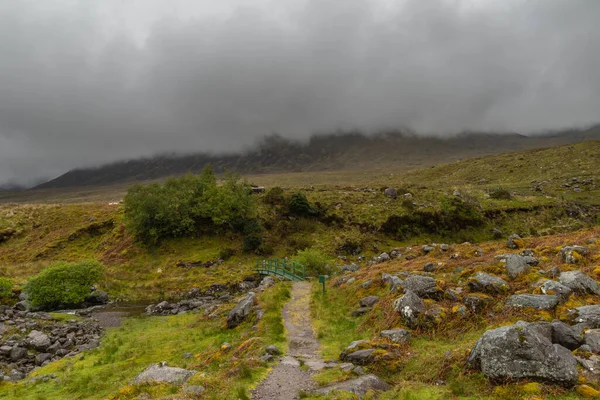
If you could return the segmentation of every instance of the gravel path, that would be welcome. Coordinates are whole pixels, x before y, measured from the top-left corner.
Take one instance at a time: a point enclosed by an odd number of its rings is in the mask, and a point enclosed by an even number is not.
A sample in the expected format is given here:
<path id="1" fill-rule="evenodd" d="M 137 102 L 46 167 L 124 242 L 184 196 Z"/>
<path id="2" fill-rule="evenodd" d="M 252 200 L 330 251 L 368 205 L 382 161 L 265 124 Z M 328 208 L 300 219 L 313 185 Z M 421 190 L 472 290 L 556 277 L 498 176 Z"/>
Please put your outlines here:
<path id="1" fill-rule="evenodd" d="M 318 351 L 320 346 L 313 333 L 310 315 L 310 298 L 311 284 L 307 282 L 295 282 L 292 288 L 291 299 L 284 307 L 283 312 L 284 324 L 288 332 L 288 355 L 284 357 L 279 364 L 275 366 L 265 380 L 260 383 L 256 389 L 252 391 L 252 400 L 294 400 L 299 398 L 299 392 L 313 389 L 317 386 L 311 377 L 313 373 L 311 369 L 300 369 L 300 359 L 308 365 L 318 365 L 323 363 L 318 357 Z"/>

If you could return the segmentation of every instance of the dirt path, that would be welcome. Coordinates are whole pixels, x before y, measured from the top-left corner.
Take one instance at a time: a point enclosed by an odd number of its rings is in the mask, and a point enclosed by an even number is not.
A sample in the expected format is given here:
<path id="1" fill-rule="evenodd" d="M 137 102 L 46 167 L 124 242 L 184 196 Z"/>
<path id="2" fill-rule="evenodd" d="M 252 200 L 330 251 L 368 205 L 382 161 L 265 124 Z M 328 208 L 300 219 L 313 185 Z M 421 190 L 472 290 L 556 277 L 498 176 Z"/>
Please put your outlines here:
<path id="1" fill-rule="evenodd" d="M 317 386 L 311 377 L 315 370 L 323 369 L 324 363 L 318 356 L 320 346 L 313 333 L 310 315 L 310 298 L 311 284 L 307 282 L 295 282 L 292 288 L 291 299 L 284 307 L 283 312 L 284 324 L 288 333 L 289 346 L 288 353 L 282 360 L 258 386 L 252 393 L 252 400 L 293 400 L 299 398 L 299 392 L 312 389 Z M 305 364 L 309 368 L 301 368 L 301 363 Z"/>

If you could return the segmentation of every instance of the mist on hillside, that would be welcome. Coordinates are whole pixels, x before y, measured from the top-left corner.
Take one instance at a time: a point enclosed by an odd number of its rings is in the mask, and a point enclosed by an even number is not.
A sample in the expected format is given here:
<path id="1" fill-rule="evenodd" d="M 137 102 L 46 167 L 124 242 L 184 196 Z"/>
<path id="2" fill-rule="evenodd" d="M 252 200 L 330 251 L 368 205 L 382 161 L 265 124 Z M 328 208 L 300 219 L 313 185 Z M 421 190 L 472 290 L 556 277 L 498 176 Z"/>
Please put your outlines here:
<path id="1" fill-rule="evenodd" d="M 598 122 L 600 83 L 596 76 L 600 66 L 600 2 L 593 0 L 512 0 L 499 2 L 478 0 L 408 0 L 393 2 L 382 0 L 292 0 L 164 1 L 122 2 L 118 0 L 42 2 L 0 0 L 0 183 L 31 184 L 43 176 L 57 176 L 71 169 L 166 152 L 235 152 L 249 147 L 260 138 L 275 132 L 287 139 L 304 139 L 318 132 L 353 131 L 370 132 L 399 131 L 442 136 L 464 131 L 527 133 L 590 125 Z"/>

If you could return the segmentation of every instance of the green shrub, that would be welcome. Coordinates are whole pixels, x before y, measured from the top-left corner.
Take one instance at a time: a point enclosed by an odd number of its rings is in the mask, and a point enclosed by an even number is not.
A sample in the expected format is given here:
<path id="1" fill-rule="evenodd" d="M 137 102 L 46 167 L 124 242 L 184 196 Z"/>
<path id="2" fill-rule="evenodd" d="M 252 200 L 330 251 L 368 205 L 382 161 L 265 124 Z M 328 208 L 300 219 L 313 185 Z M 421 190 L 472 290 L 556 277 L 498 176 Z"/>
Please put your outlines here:
<path id="1" fill-rule="evenodd" d="M 277 205 L 284 205 L 285 203 L 285 195 L 283 189 L 280 187 L 273 187 L 267 191 L 263 199 L 264 204 Z"/>
<path id="2" fill-rule="evenodd" d="M 12 282 L 9 278 L 4 277 L 0 277 L 0 299 L 4 299 L 9 298 L 12 294 L 13 283 Z"/>
<path id="3" fill-rule="evenodd" d="M 326 275 L 332 275 L 333 269 L 328 263 L 329 257 L 325 254 L 314 248 L 303 250 L 299 250 L 294 260 L 306 267 L 306 274 L 311 276 Z"/>
<path id="4" fill-rule="evenodd" d="M 48 309 L 53 309 L 63 306 L 68 306 L 81 304 L 90 293 L 92 285 L 98 281 L 103 275 L 103 265 L 95 261 L 82 261 L 84 262 L 73 263 L 59 262 L 52 265 L 41 271 L 37 276 L 30 278 L 24 289 L 33 308 Z"/>
<path id="5" fill-rule="evenodd" d="M 310 203 L 305 195 L 301 192 L 297 192 L 292 195 L 288 204 L 289 212 L 294 215 L 301 216 L 310 216 L 315 215 L 316 211 Z"/>
<path id="6" fill-rule="evenodd" d="M 242 223 L 242 231 L 244 235 L 243 246 L 243 252 L 250 252 L 258 250 L 264 242 L 264 231 L 260 223 L 256 220 L 247 220 Z"/>
<path id="7" fill-rule="evenodd" d="M 136 185 L 129 190 L 124 200 L 125 219 L 127 226 L 140 241 L 149 244 L 156 244 L 165 238 L 174 237 L 189 236 L 200 232 L 204 229 L 216 226 L 226 226 L 233 228 L 235 221 L 248 219 L 254 212 L 254 202 L 247 183 L 240 181 L 238 176 L 228 174 L 223 184 L 219 186 L 210 166 L 207 166 L 200 175 L 189 175 L 177 178 L 167 179 L 164 184 Z"/>
<path id="8" fill-rule="evenodd" d="M 510 191 L 507 190 L 500 187 L 498 187 L 498 188 L 491 190 L 489 194 L 491 198 L 501 200 L 508 200 L 512 199 L 512 195 Z"/>

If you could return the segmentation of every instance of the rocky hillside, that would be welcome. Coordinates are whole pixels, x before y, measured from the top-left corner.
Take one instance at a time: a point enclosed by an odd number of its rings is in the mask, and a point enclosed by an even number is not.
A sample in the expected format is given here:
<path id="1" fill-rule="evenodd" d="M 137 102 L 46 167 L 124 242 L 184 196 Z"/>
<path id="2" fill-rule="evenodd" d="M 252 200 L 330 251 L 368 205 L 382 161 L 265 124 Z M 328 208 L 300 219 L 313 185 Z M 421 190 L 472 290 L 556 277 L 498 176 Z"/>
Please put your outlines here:
<path id="1" fill-rule="evenodd" d="M 393 249 L 370 260 L 341 266 L 342 276 L 331 280 L 326 299 L 316 292 L 313 299 L 314 314 L 319 317 L 317 333 L 324 345 L 324 354 L 361 366 L 366 373 L 377 373 L 396 388 L 381 398 L 406 398 L 407 392 L 419 398 L 595 398 L 600 396 L 600 358 L 600 286 L 597 281 L 600 277 L 600 243 L 597 239 L 600 232 L 597 228 L 567 235 L 522 239 L 515 235 L 506 240 L 477 244 L 431 244 Z M 356 375 L 350 372 L 341 377 L 323 373 L 321 379 L 328 383 Z"/>
<path id="2" fill-rule="evenodd" d="M 344 133 L 329 135 L 315 135 L 305 142 L 290 141 L 278 136 L 269 136 L 252 149 L 244 152 L 219 155 L 204 153 L 185 155 L 166 155 L 121 162 L 94 168 L 74 170 L 36 187 L 42 189 L 103 185 L 156 179 L 190 172 L 197 173 L 210 162 L 218 173 L 226 169 L 246 174 L 276 172 L 320 171 L 325 170 L 356 169 L 384 163 L 410 168 L 435 165 L 467 158 L 526 149 L 540 148 L 600 139 L 600 127 L 584 130 L 573 130 L 537 136 L 526 136 L 515 134 L 496 134 L 468 133 L 448 138 L 427 137 L 395 133 L 367 136 L 357 133 Z"/>

